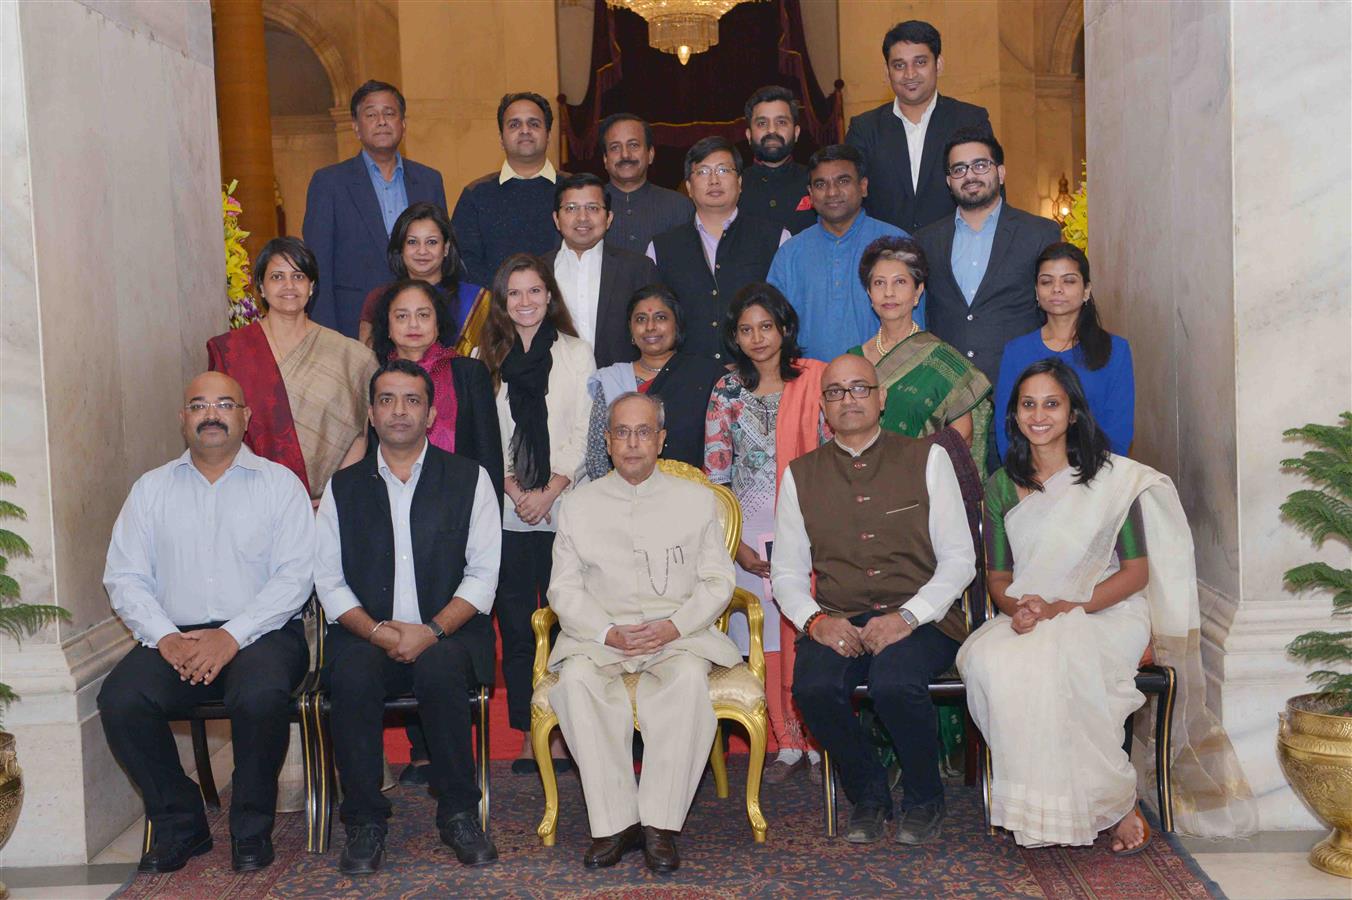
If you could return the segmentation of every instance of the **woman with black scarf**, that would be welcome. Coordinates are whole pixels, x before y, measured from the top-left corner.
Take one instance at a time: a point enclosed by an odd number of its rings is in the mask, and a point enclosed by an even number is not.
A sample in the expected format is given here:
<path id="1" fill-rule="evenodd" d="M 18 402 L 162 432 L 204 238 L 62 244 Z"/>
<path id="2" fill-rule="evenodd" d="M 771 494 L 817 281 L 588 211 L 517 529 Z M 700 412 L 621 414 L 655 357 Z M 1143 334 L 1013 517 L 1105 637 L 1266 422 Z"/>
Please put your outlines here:
<path id="1" fill-rule="evenodd" d="M 516 254 L 506 259 L 495 275 L 490 309 L 477 352 L 493 377 L 505 465 L 504 529 L 498 590 L 495 606 L 503 648 L 503 665 L 511 727 L 525 733 L 521 753 L 512 770 L 520 775 L 537 771 L 530 743 L 530 708 L 534 638 L 529 619 L 546 600 L 560 495 L 582 476 L 591 401 L 586 385 L 595 368 L 592 348 L 578 336 L 551 271 L 540 258 L 527 254 Z M 561 740 L 555 748 L 556 770 L 563 770 Z"/>

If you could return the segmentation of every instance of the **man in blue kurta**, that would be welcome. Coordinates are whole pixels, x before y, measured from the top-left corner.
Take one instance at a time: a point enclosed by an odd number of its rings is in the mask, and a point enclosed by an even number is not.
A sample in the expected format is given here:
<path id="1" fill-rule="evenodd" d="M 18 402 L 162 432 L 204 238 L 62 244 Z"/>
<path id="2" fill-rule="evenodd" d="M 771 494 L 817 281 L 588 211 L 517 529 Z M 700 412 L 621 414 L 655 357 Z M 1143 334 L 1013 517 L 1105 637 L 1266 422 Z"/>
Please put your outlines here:
<path id="1" fill-rule="evenodd" d="M 909 236 L 902 229 L 871 217 L 862 210 L 869 183 L 862 154 L 852 146 L 840 144 L 820 148 L 809 160 L 809 191 L 819 221 L 780 246 L 766 279 L 784 293 L 799 314 L 800 326 L 798 341 L 806 356 L 828 362 L 872 337 L 881 325 L 857 274 L 863 252 L 873 240 L 885 236 Z M 913 316 L 924 327 L 923 299 Z"/>

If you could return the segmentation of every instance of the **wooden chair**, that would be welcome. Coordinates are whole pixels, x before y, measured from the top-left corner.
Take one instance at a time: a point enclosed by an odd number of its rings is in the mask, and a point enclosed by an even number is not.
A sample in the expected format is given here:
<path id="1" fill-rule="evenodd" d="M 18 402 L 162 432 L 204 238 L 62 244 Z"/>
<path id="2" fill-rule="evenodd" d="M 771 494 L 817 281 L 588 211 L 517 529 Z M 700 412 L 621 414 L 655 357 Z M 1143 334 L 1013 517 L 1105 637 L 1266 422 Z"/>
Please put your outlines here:
<path id="1" fill-rule="evenodd" d="M 749 660 L 729 668 L 714 666 L 709 676 L 710 696 L 717 720 L 737 722 L 747 730 L 750 742 L 750 757 L 746 792 L 746 807 L 755 842 L 765 842 L 768 825 L 761 811 L 759 793 L 769 729 L 764 686 L 763 610 L 757 597 L 740 588 L 735 590 L 728 606 L 716 624 L 726 633 L 730 616 L 739 611 L 746 615 L 750 636 Z M 543 846 L 554 846 L 559 806 L 557 781 L 548 744 L 559 719 L 549 704 L 549 691 L 558 681 L 558 674 L 548 670 L 552 630 L 558 618 L 548 606 L 532 614 L 532 627 L 536 637 L 536 653 L 534 662 L 531 735 L 534 754 L 541 774 L 545 797 L 545 811 L 537 830 Z M 734 556 L 741 538 L 741 511 L 737 500 L 728 488 L 710 483 L 698 469 L 675 460 L 659 460 L 658 467 L 663 473 L 704 484 L 715 493 L 729 554 Z M 729 794 L 720 723 L 709 755 L 718 797 L 726 798 Z M 623 677 L 633 704 L 639 676 L 636 672 Z"/>

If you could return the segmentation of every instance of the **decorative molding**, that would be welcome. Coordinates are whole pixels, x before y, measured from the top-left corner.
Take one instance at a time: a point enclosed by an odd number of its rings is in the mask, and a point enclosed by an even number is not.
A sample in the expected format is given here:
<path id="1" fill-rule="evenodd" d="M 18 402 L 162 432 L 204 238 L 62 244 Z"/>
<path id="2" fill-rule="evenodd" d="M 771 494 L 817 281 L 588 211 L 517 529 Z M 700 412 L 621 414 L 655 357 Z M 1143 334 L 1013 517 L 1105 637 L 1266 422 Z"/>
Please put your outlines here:
<path id="1" fill-rule="evenodd" d="M 320 114 L 296 115 L 280 115 L 271 117 L 271 131 L 274 136 L 306 136 L 320 134 L 332 138 L 335 124 L 332 115 L 325 113 Z M 347 118 L 347 111 L 344 109 L 344 117 Z"/>
<path id="2" fill-rule="evenodd" d="M 1082 99 L 1084 94 L 1084 79 L 1078 75 L 1060 74 L 1038 74 L 1035 78 L 1035 89 L 1037 99 L 1060 99 L 1067 100 Z"/>
<path id="3" fill-rule="evenodd" d="M 1084 2 L 1080 0 L 1072 0 L 1067 5 L 1056 30 L 1053 40 L 1048 70 L 1055 75 L 1073 75 L 1074 50 L 1080 34 L 1084 29 L 1085 22 L 1084 13 Z"/>
<path id="4" fill-rule="evenodd" d="M 326 29 L 320 24 L 298 3 L 288 0 L 266 0 L 263 4 L 264 21 L 280 27 L 302 39 L 312 50 L 325 70 L 331 87 L 333 103 L 346 111 L 348 101 L 357 84 L 342 54 Z"/>

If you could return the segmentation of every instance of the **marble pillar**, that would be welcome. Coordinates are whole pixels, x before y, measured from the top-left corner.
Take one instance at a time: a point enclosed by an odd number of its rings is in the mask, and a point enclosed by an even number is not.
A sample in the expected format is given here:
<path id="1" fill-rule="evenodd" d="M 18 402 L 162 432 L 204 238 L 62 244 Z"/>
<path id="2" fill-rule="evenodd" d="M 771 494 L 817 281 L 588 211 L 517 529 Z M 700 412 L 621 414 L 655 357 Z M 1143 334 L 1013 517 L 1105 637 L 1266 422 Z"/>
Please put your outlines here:
<path id="1" fill-rule="evenodd" d="M 1287 658 L 1284 647 L 1299 632 L 1332 627 L 1328 597 L 1291 595 L 1281 584 L 1285 569 L 1318 558 L 1346 567 L 1348 551 L 1331 544 L 1320 552 L 1279 517 L 1278 505 L 1302 482 L 1281 472 L 1280 461 L 1306 449 L 1282 438 L 1282 430 L 1311 422 L 1331 422 L 1352 404 L 1352 257 L 1347 250 L 1352 192 L 1347 153 L 1352 141 L 1352 61 L 1347 48 L 1352 8 L 1341 2 L 1284 3 L 1231 0 L 1191 3 L 1141 3 L 1089 0 L 1085 8 L 1089 229 L 1095 288 L 1109 327 L 1132 343 L 1137 383 L 1136 439 L 1132 454 L 1174 477 L 1194 529 L 1210 702 L 1221 715 L 1258 799 L 1262 829 L 1313 828 L 1313 819 L 1286 786 L 1273 751 L 1278 714 L 1287 697 L 1309 690 L 1304 667 Z"/>
<path id="2" fill-rule="evenodd" d="M 29 517 L 16 528 L 31 542 L 35 556 L 10 564 L 27 601 L 59 604 L 71 613 L 71 621 L 45 629 L 19 646 L 0 637 L 0 678 L 23 697 L 4 713 L 4 727 L 15 734 L 28 792 L 17 830 L 0 855 L 0 866 L 83 864 L 140 815 L 140 800 L 106 748 L 95 701 L 103 677 L 132 641 L 110 610 L 100 579 L 111 526 L 135 477 L 183 451 L 176 420 L 183 382 L 206 365 L 204 340 L 227 326 L 210 11 L 205 2 L 139 3 L 51 0 L 41 3 L 0 3 L 0 166 L 4 187 L 0 197 L 0 458 L 19 484 L 2 495 L 26 509 Z"/>

